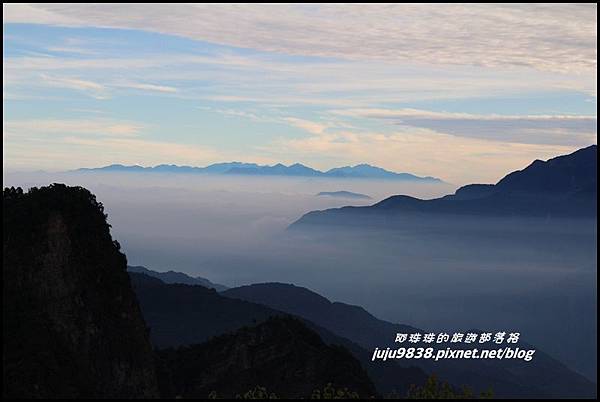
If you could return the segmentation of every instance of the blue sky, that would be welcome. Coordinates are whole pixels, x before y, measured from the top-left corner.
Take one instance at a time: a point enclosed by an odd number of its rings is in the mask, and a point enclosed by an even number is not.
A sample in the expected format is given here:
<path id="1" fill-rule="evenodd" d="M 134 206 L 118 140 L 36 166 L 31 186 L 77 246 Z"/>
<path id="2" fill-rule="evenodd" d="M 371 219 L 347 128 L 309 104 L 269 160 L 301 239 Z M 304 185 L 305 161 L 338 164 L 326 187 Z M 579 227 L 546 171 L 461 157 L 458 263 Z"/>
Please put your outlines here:
<path id="1" fill-rule="evenodd" d="M 547 158 L 597 142 L 596 47 L 596 5 L 542 5 L 538 6 L 462 5 L 431 6 L 391 5 L 59 5 L 5 5 L 3 27 L 3 166 L 9 170 L 57 170 L 114 163 L 150 165 L 169 163 L 198 165 L 235 160 L 273 164 L 299 162 L 321 169 L 367 162 L 392 170 L 439 177 L 454 183 L 493 181 L 536 158 Z"/>

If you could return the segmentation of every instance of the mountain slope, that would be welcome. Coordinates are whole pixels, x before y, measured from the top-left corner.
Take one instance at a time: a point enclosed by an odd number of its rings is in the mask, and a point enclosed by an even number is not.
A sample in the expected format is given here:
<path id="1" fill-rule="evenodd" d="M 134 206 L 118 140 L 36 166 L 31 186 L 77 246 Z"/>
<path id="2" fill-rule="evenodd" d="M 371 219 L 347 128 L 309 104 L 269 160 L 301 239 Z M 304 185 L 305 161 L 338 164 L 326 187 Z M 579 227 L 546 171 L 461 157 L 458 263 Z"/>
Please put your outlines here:
<path id="1" fill-rule="evenodd" d="M 158 397 L 153 356 L 144 321 L 126 273 L 126 257 L 120 252 L 118 243 L 112 240 L 102 207 L 91 193 L 82 188 L 55 184 L 48 187 L 33 188 L 24 194 L 21 189 L 3 189 L 4 244 L 3 248 L 3 397 L 71 397 Z"/>
<path id="2" fill-rule="evenodd" d="M 578 150 L 570 154 L 553 158 L 545 162 L 537 160 L 521 171 L 514 172 L 506 176 L 496 184 L 497 191 L 505 191 L 531 193 L 565 194 L 574 195 L 596 193 L 597 183 L 597 145 L 592 146 Z"/>
<path id="3" fill-rule="evenodd" d="M 199 286 L 179 284 L 166 284 L 159 279 L 143 274 L 130 272 L 131 283 L 138 299 L 145 319 L 151 329 L 150 336 L 153 344 L 159 348 L 187 345 L 204 342 L 212 337 L 236 330 L 244 326 L 252 325 L 265 320 L 271 316 L 281 314 L 269 308 L 253 303 L 244 302 L 220 296 L 215 290 Z"/>
<path id="4" fill-rule="evenodd" d="M 408 361 L 430 373 L 434 373 L 456 385 L 468 385 L 480 392 L 492 387 L 496 396 L 503 397 L 589 397 L 595 395 L 595 385 L 580 375 L 570 370 L 562 364 L 537 349 L 535 359 L 529 363 L 517 360 L 491 361 L 467 361 L 456 360 L 434 362 L 423 360 Z M 420 329 L 379 320 L 360 307 L 339 303 L 333 303 L 308 289 L 287 284 L 275 283 L 267 283 L 232 288 L 222 293 L 223 295 L 262 304 L 306 319 L 334 333 L 357 343 L 368 350 L 389 347 L 394 349 L 399 346 L 392 341 L 396 333 L 426 333 Z M 521 349 L 536 349 L 530 345 L 519 343 Z M 457 348 L 456 344 L 450 345 L 441 344 L 440 348 L 450 347 Z"/>
<path id="5" fill-rule="evenodd" d="M 347 207 L 309 212 L 290 226 L 294 228 L 307 227 L 313 225 L 393 225 L 400 217 L 445 215 L 450 216 L 465 215 L 499 217 L 515 216 L 552 218 L 557 217 L 572 217 L 587 218 L 596 216 L 597 170 L 597 146 L 593 145 L 568 155 L 556 157 L 545 162 L 535 161 L 523 170 L 512 172 L 494 185 L 473 184 L 459 188 L 455 194 L 432 200 L 423 200 L 404 195 L 392 196 L 373 205 L 362 207 Z"/>
<path id="6" fill-rule="evenodd" d="M 127 268 L 128 272 L 133 272 L 145 274 L 159 279 L 165 283 L 170 284 L 178 284 L 199 285 L 210 289 L 213 288 L 217 291 L 222 291 L 227 289 L 227 287 L 223 285 L 213 283 L 207 279 L 200 277 L 192 277 L 184 273 L 174 271 L 160 272 L 154 271 L 142 266 L 128 266 Z"/>
<path id="7" fill-rule="evenodd" d="M 371 178 L 392 179 L 396 179 L 408 181 L 417 181 L 422 180 L 436 182 L 442 182 L 438 179 L 433 177 L 420 177 L 407 173 L 398 173 L 389 171 L 378 167 L 365 164 L 361 164 L 353 166 L 347 166 L 339 168 L 334 168 L 325 172 L 325 175 L 332 177 L 357 178 Z"/>
<path id="8" fill-rule="evenodd" d="M 382 341 L 394 336 L 398 332 L 417 332 L 416 328 L 403 325 L 397 325 L 379 320 L 373 316 L 361 307 L 337 302 L 331 302 L 326 298 L 308 289 L 289 284 L 277 283 L 267 283 L 263 284 L 256 284 L 229 289 L 221 293 L 225 296 L 245 300 L 271 307 L 271 308 L 299 316 L 320 325 L 337 334 L 345 337 L 369 349 L 373 348 Z"/>
<path id="9" fill-rule="evenodd" d="M 336 388 L 345 388 L 363 397 L 376 396 L 375 387 L 359 363 L 346 349 L 325 344 L 317 334 L 298 320 L 290 317 L 273 317 L 254 327 L 244 327 L 233 333 L 219 336 L 199 345 L 159 351 L 160 361 L 161 395 L 169 397 L 185 397 L 206 398 L 212 391 L 220 398 L 233 398 L 260 385 L 281 398 L 309 398 L 314 389 L 322 389 L 330 382 Z"/>
<path id="10" fill-rule="evenodd" d="M 130 272 L 131 281 L 146 320 L 151 328 L 151 339 L 155 346 L 161 348 L 189 345 L 204 342 L 215 336 L 232 332 L 246 326 L 254 325 L 275 316 L 287 316 L 288 313 L 259 304 L 222 296 L 215 291 L 203 287 L 177 284 L 166 284 L 155 278 L 142 274 Z M 309 320 L 304 320 L 304 324 L 317 333 L 326 343 L 345 347 L 358 359 L 369 374 L 380 393 L 388 393 L 394 390 L 404 395 L 412 384 L 420 385 L 424 383 L 426 376 L 419 368 L 402 368 L 393 362 L 383 365 L 371 361 L 371 352 L 348 340 L 333 333 Z"/>

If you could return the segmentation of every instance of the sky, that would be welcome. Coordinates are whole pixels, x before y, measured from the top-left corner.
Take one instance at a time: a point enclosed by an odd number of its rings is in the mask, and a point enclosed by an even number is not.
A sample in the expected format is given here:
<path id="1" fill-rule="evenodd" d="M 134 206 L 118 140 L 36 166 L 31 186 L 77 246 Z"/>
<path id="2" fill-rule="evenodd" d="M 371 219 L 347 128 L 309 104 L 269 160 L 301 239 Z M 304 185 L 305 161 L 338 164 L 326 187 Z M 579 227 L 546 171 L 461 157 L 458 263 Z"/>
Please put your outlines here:
<path id="1" fill-rule="evenodd" d="M 320 169 L 367 163 L 399 172 L 438 177 L 450 183 L 493 182 L 536 159 L 546 159 L 597 143 L 597 12 L 595 4 L 496 5 L 322 4 L 227 5 L 225 4 L 3 4 L 3 168 L 8 171 L 61 170 L 121 163 L 149 166 L 166 163 L 200 166 L 226 161 L 291 164 L 298 162 Z"/>

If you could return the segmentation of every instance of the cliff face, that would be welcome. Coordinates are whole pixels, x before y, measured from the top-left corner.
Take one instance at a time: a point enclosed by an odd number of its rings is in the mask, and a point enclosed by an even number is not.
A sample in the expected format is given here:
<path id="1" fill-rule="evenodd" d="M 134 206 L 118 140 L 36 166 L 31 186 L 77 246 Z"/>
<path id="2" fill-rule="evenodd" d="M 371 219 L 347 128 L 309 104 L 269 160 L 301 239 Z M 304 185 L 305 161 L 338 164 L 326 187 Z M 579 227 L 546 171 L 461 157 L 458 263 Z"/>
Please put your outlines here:
<path id="1" fill-rule="evenodd" d="M 161 395 L 165 397 L 183 397 L 206 398 L 213 392 L 220 398 L 232 398 L 261 386 L 281 398 L 309 398 L 315 390 L 323 390 L 330 382 L 336 390 L 345 389 L 362 397 L 376 396 L 375 388 L 358 361 L 344 348 L 325 344 L 318 335 L 299 320 L 291 317 L 274 317 L 254 327 L 245 327 L 231 334 L 220 336 L 202 344 L 159 351 L 160 366 Z"/>
<path id="2" fill-rule="evenodd" d="M 5 189 L 3 193 L 4 240 L 3 245 L 3 397 L 152 397 L 158 395 L 152 350 L 146 327 L 126 273 L 126 257 L 120 252 L 118 243 L 112 240 L 102 206 L 88 190 L 56 184 L 24 193 L 19 189 Z"/>

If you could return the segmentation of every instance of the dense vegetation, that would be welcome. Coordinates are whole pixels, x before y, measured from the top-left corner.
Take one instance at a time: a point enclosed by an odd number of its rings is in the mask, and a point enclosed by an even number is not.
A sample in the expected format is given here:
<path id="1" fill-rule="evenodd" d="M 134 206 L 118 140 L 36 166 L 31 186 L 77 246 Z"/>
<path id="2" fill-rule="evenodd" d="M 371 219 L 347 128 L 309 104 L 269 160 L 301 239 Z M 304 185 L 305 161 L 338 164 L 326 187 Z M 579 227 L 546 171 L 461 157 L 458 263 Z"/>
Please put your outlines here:
<path id="1" fill-rule="evenodd" d="M 233 333 L 219 336 L 201 344 L 158 351 L 161 394 L 170 397 L 187 397 L 204 398 L 213 393 L 221 397 L 233 397 L 243 394 L 257 384 L 265 385 L 275 395 L 288 398 L 310 397 L 315 389 L 324 389 L 330 382 L 338 389 L 348 389 L 365 398 L 376 395 L 376 389 L 358 361 L 343 347 L 325 344 L 317 334 L 308 328 L 299 320 L 292 317 L 274 317 L 256 326 L 243 328 Z"/>
<path id="2" fill-rule="evenodd" d="M 476 396 L 470 388 L 465 386 L 459 389 L 454 388 L 448 383 L 439 381 L 435 375 L 431 375 L 423 386 L 414 386 L 409 390 L 408 399 L 476 399 Z M 491 399 L 493 396 L 493 391 L 491 388 L 486 391 L 479 393 L 479 399 Z"/>

